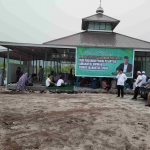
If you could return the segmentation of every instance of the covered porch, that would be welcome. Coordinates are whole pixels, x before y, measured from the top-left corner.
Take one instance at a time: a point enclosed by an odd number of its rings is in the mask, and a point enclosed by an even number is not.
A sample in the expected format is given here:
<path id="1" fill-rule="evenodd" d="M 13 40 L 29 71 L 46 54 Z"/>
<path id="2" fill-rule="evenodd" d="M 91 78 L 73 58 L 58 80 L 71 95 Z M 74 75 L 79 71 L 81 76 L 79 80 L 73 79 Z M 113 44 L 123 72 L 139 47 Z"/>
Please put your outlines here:
<path id="1" fill-rule="evenodd" d="M 44 77 L 45 77 L 53 71 L 54 72 L 59 73 L 62 71 L 62 67 L 66 65 L 67 64 L 74 64 L 75 62 L 75 55 L 76 47 L 62 46 L 52 46 L 40 44 L 28 44 L 16 43 L 4 42 L 0 42 L 0 45 L 5 48 L 6 48 L 5 51 L 1 51 L 0 53 L 0 57 L 3 58 L 3 66 L 5 73 L 7 81 L 7 84 L 16 82 L 15 81 L 15 72 L 17 68 L 18 67 L 22 68 L 23 73 L 24 71 L 28 72 L 28 75 L 30 75 L 33 73 L 34 73 L 38 74 L 38 70 L 39 66 L 42 66 L 44 69 Z M 16 60 L 17 62 L 16 64 L 12 64 L 11 65 L 10 60 Z M 49 70 L 48 68 L 49 65 Z"/>

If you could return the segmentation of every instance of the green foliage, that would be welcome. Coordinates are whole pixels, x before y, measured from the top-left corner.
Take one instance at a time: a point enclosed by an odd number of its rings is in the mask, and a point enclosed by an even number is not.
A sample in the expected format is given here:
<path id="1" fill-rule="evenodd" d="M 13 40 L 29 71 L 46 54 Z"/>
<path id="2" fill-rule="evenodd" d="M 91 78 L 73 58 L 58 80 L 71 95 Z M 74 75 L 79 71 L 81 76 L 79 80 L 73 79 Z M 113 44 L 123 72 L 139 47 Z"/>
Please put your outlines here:
<path id="1" fill-rule="evenodd" d="M 64 73 L 70 73 L 70 69 L 72 68 L 72 74 L 75 74 L 75 69 L 74 65 L 70 64 L 62 67 L 61 68 L 61 72 L 60 69 L 60 65 L 58 68 L 58 73 L 61 73 L 59 72 Z M 47 76 L 50 72 L 51 74 L 51 71 L 57 72 L 57 68 L 51 67 L 52 66 L 47 66 L 44 70 L 46 71 L 47 69 Z M 39 67 L 37 70 L 39 71 Z"/>
<path id="2" fill-rule="evenodd" d="M 1 65 L 0 63 L 0 68 L 4 68 L 4 63 L 2 63 Z"/>
<path id="3" fill-rule="evenodd" d="M 72 74 L 75 74 L 75 67 L 72 65 L 70 64 L 61 68 L 62 71 L 60 72 L 65 73 L 70 73 L 70 69 L 72 68 Z"/>

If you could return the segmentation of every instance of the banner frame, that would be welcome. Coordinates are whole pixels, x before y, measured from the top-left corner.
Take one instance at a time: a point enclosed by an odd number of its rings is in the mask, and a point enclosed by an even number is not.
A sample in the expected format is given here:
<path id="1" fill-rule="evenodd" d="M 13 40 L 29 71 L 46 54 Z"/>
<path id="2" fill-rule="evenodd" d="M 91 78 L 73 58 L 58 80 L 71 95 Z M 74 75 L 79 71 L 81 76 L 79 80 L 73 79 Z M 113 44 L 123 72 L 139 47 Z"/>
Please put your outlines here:
<path id="1" fill-rule="evenodd" d="M 126 48 L 117 48 L 103 47 L 90 47 L 84 46 L 86 47 L 80 46 L 78 47 L 76 47 L 76 51 L 75 62 L 75 76 L 80 77 L 92 77 L 88 75 L 77 75 L 77 68 L 76 70 L 77 64 L 77 54 L 78 48 L 82 48 L 80 47 L 85 48 L 104 48 L 117 49 L 128 49 Z M 132 76 L 130 77 L 126 77 L 132 79 L 133 78 L 134 70 L 134 63 L 135 53 L 135 49 L 133 49 L 133 53 L 132 66 Z M 116 76 L 110 76 L 112 77 L 108 76 L 93 76 L 93 77 L 101 77 L 104 78 L 102 77 L 111 78 L 116 78 Z M 128 48 L 131 49 L 133 48 Z"/>

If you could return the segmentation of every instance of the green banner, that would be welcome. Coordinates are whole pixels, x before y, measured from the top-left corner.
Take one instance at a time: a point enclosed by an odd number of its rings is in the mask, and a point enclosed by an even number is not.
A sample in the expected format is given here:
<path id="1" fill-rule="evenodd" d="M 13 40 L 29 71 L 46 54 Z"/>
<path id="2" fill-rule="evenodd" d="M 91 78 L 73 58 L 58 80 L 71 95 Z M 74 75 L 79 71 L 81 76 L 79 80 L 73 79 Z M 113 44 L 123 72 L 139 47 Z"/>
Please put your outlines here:
<path id="1" fill-rule="evenodd" d="M 78 47 L 76 53 L 76 76 L 93 77 L 116 77 L 117 73 L 117 70 L 122 69 L 123 69 L 123 71 L 127 76 L 128 78 L 132 78 L 133 74 L 133 70 L 134 54 L 134 50 L 132 49 L 106 48 L 92 48 Z"/>

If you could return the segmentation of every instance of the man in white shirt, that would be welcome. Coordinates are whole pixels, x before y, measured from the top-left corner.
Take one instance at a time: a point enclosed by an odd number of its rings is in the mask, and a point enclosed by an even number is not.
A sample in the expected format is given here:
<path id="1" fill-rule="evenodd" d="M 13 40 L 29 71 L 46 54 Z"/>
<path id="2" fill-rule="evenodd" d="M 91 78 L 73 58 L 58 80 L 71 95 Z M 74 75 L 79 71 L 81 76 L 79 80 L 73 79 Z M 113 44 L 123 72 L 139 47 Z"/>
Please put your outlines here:
<path id="1" fill-rule="evenodd" d="M 59 80 L 57 82 L 57 86 L 60 87 L 61 86 L 65 86 L 64 81 L 62 77 L 62 75 Z"/>
<path id="2" fill-rule="evenodd" d="M 133 85 L 133 89 L 131 90 L 135 90 L 136 86 L 135 87 L 136 81 L 136 79 L 134 79 Z"/>
<path id="3" fill-rule="evenodd" d="M 134 91 L 134 98 L 133 96 L 132 100 L 136 100 L 139 92 L 139 88 L 141 87 L 142 83 L 142 79 L 141 72 L 139 70 L 137 73 L 137 78 L 135 83 L 135 87 L 136 87 Z"/>
<path id="4" fill-rule="evenodd" d="M 142 71 L 142 84 L 145 83 L 146 83 L 146 78 L 147 78 L 145 74 L 145 71 Z"/>
<path id="5" fill-rule="evenodd" d="M 50 76 L 49 74 L 46 80 L 46 87 L 54 86 L 56 84 L 50 80 Z"/>
<path id="6" fill-rule="evenodd" d="M 124 94 L 124 90 L 123 92 L 124 88 L 124 83 L 127 79 L 127 76 L 123 73 L 123 69 L 120 69 L 119 72 L 120 73 L 116 76 L 117 80 L 118 96 L 116 97 L 120 97 L 120 90 L 121 92 L 121 96 L 123 99 Z"/>

